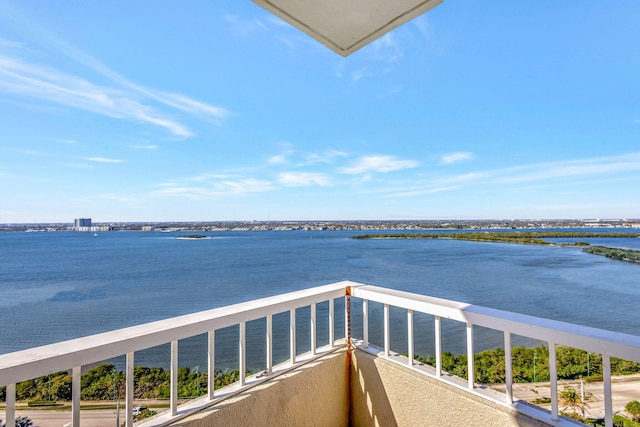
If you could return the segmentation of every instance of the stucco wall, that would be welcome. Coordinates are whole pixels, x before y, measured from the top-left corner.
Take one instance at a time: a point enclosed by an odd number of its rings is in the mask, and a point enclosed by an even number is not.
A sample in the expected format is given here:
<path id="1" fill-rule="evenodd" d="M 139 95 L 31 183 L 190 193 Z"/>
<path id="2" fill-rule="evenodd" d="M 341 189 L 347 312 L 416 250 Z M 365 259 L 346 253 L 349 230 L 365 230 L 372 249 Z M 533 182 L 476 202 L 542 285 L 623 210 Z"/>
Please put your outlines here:
<path id="1" fill-rule="evenodd" d="M 319 427 L 332 426 L 339 427 L 348 425 L 349 412 L 348 379 L 348 364 L 346 350 L 341 350 L 282 375 L 225 401 L 215 406 L 172 425 L 177 426 L 202 427 L 209 426 L 302 426 Z"/>
<path id="2" fill-rule="evenodd" d="M 386 427 L 399 426 L 465 426 L 494 427 L 509 426 L 538 427 L 547 425 L 510 409 L 424 375 L 417 374 L 408 368 L 361 351 L 357 350 L 353 352 L 351 370 L 351 422 L 354 427 L 382 426 Z"/>
<path id="3" fill-rule="evenodd" d="M 342 426 L 367 427 L 422 426 L 541 427 L 547 425 L 502 405 L 483 398 L 395 363 L 359 350 L 354 350 L 349 361 L 346 351 L 343 349 L 273 379 L 172 425 L 186 427 L 233 426 Z"/>

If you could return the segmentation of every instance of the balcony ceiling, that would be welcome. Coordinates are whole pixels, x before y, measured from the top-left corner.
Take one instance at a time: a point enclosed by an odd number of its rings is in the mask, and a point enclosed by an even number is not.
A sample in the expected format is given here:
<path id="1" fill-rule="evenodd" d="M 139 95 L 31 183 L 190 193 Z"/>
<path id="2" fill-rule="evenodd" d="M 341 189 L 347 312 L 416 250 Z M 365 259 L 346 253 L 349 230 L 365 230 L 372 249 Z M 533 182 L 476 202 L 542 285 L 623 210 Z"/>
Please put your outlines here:
<path id="1" fill-rule="evenodd" d="M 342 56 L 347 56 L 399 26 L 424 13 L 441 3 L 444 0 L 252 0 L 257 4 L 284 20 Z"/>

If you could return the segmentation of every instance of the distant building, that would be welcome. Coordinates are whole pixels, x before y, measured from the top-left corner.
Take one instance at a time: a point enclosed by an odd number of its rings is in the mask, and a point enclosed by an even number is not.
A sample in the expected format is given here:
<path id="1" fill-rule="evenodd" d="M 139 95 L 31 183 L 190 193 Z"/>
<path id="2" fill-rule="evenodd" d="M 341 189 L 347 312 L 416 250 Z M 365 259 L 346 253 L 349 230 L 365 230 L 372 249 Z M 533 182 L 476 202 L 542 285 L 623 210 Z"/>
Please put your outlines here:
<path id="1" fill-rule="evenodd" d="M 74 225 L 73 230 L 75 231 L 86 232 L 105 231 L 109 231 L 113 228 L 109 226 L 96 226 L 92 225 L 92 218 L 78 218 L 74 220 Z"/>
<path id="2" fill-rule="evenodd" d="M 91 228 L 92 224 L 92 219 L 90 218 L 78 218 L 74 220 L 74 229 L 77 231 L 90 231 L 89 229 Z"/>

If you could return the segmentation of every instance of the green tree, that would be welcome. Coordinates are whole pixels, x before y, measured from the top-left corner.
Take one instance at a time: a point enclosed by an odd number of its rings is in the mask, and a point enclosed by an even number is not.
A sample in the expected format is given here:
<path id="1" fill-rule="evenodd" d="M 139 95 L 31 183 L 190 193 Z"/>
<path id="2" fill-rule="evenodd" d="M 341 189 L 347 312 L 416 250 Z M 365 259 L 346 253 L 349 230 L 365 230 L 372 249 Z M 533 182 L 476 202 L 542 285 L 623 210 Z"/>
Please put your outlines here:
<path id="1" fill-rule="evenodd" d="M 627 412 L 634 421 L 640 421 L 640 403 L 636 400 L 627 403 L 625 407 L 626 412 Z"/>
<path id="2" fill-rule="evenodd" d="M 585 412 L 585 408 L 588 408 L 588 404 L 583 401 L 580 395 L 576 390 L 571 387 L 566 387 L 559 395 L 560 404 L 562 405 L 564 410 L 569 409 L 571 410 L 571 413 L 577 415 L 579 410 L 581 417 L 580 419 L 584 418 Z"/>

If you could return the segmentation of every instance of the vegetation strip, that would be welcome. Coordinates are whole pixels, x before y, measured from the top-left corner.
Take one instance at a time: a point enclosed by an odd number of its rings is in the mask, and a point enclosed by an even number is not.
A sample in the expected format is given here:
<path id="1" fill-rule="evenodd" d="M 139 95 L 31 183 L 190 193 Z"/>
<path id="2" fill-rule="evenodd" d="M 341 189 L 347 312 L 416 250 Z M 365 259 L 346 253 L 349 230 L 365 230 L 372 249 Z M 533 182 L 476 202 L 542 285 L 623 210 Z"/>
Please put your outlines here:
<path id="1" fill-rule="evenodd" d="M 600 255 L 617 260 L 640 263 L 640 251 L 627 249 L 613 248 L 601 246 L 590 246 L 588 242 L 560 243 L 547 241 L 541 239 L 562 238 L 640 238 L 640 233 L 614 233 L 592 232 L 548 232 L 542 231 L 520 232 L 490 232 L 426 233 L 367 234 L 351 237 L 355 239 L 448 239 L 484 242 L 563 246 L 583 247 L 584 252 Z"/>

